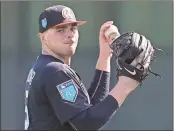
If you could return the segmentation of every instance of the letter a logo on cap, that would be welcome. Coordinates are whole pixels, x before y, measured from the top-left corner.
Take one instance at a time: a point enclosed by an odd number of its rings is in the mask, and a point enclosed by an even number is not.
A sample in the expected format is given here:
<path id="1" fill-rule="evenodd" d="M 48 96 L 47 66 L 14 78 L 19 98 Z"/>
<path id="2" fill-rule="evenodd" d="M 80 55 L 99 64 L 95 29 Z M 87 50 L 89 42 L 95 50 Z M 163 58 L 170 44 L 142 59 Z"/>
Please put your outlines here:
<path id="1" fill-rule="evenodd" d="M 66 7 L 62 10 L 62 15 L 66 20 L 71 21 L 75 21 L 76 20 L 75 16 L 73 12 L 70 8 Z"/>

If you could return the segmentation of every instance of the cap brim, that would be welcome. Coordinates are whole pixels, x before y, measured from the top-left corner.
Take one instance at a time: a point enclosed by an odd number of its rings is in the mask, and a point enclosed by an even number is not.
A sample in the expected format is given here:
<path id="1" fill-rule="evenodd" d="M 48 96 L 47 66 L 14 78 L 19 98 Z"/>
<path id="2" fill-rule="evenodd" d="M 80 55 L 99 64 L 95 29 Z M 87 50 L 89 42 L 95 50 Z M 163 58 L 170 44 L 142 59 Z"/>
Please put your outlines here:
<path id="1" fill-rule="evenodd" d="M 69 24 L 77 24 L 77 26 L 85 24 L 87 21 L 76 21 L 72 22 L 65 22 L 58 24 L 52 27 L 56 27 Z"/>

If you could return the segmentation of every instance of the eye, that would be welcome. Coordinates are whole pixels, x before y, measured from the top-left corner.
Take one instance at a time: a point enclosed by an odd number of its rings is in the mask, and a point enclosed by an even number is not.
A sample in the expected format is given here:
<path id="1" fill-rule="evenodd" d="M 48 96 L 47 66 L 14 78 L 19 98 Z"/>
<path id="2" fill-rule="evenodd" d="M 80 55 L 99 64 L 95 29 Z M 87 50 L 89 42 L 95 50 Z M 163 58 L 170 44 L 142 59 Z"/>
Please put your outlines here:
<path id="1" fill-rule="evenodd" d="M 75 32 L 77 29 L 76 25 L 75 27 L 71 27 L 71 31 Z"/>
<path id="2" fill-rule="evenodd" d="M 60 28 L 56 30 L 56 31 L 60 33 L 64 32 L 64 29 Z"/>

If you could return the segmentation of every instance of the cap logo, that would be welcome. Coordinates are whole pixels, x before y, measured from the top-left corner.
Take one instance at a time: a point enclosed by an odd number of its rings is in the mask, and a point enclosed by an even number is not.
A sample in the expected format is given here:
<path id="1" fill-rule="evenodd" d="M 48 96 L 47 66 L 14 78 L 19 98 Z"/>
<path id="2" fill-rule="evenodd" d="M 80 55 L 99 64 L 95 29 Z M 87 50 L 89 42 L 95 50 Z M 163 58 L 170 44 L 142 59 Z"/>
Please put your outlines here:
<path id="1" fill-rule="evenodd" d="M 47 24 L 47 19 L 45 18 L 41 20 L 42 27 L 45 28 L 46 28 Z"/>
<path id="2" fill-rule="evenodd" d="M 66 7 L 62 10 L 62 15 L 65 19 L 69 21 L 76 20 L 75 16 L 73 12 L 70 8 Z"/>

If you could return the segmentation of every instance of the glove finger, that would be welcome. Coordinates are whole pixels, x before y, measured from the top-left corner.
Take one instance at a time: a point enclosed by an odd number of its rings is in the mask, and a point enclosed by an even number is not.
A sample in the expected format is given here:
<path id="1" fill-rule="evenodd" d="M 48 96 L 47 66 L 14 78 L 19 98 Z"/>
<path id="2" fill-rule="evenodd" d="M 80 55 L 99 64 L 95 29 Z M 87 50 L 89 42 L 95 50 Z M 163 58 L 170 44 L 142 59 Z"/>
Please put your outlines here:
<path id="1" fill-rule="evenodd" d="M 147 53 L 147 58 L 145 58 L 144 64 L 143 64 L 145 69 L 147 69 L 149 66 L 151 62 L 152 56 L 153 58 L 154 50 L 154 49 L 152 45 L 150 44 L 150 48 Z M 150 43 L 150 41 L 148 42 Z"/>
<path id="2" fill-rule="evenodd" d="M 150 54 L 152 47 L 152 46 L 149 40 L 147 40 L 147 46 L 145 52 L 144 50 L 145 53 L 144 58 L 142 64 L 144 65 L 147 59 Z"/>
<path id="3" fill-rule="evenodd" d="M 139 63 L 143 64 L 144 59 L 146 54 L 146 52 L 148 48 L 148 43 L 146 38 L 142 35 L 141 34 L 142 38 L 142 43 L 141 43 L 139 48 L 144 50 L 143 51 L 140 55 L 139 62 Z"/>
<path id="4" fill-rule="evenodd" d="M 140 39 L 138 43 L 139 49 L 142 50 L 140 49 L 144 50 L 140 53 L 141 54 L 137 56 L 131 64 L 131 65 L 135 67 L 140 68 L 141 66 L 137 66 L 138 65 L 138 63 L 142 63 L 144 59 L 145 55 L 146 51 L 145 53 L 147 46 L 147 42 L 146 38 L 142 35 L 141 34 Z"/>
<path id="5" fill-rule="evenodd" d="M 139 43 L 143 40 L 141 38 L 143 37 L 140 37 L 140 35 L 136 33 L 133 33 L 132 40 L 132 42 L 134 42 L 136 47 L 138 48 Z M 136 67 L 136 66 L 138 62 L 136 58 L 132 61 L 131 65 L 135 67 Z"/>
<path id="6" fill-rule="evenodd" d="M 116 60 L 116 64 L 119 70 L 122 70 L 122 67 L 123 61 L 121 57 L 118 57 Z"/>
<path id="7" fill-rule="evenodd" d="M 138 48 L 139 44 L 140 41 L 141 43 L 140 36 L 140 35 L 136 33 L 133 33 L 132 38 L 132 42 L 136 45 L 134 46 Z"/>

